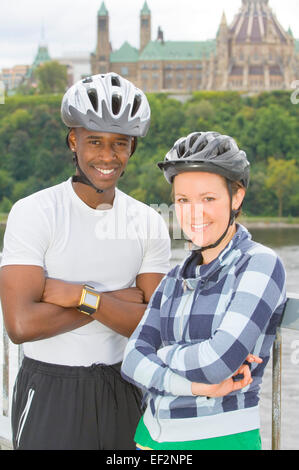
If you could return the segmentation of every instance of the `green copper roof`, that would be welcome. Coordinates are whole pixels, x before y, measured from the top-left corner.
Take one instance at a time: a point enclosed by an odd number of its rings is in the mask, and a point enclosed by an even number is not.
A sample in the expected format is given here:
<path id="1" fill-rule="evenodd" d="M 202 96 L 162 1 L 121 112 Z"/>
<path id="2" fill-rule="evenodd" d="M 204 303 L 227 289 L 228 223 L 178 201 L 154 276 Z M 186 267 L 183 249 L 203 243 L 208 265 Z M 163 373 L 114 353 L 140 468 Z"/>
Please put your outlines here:
<path id="1" fill-rule="evenodd" d="M 151 12 L 147 4 L 147 1 L 145 1 L 143 7 L 141 11 L 141 15 L 150 15 L 151 13 Z"/>
<path id="2" fill-rule="evenodd" d="M 48 47 L 46 46 L 39 46 L 37 54 L 33 63 L 33 68 L 35 68 L 42 64 L 46 62 L 51 61 L 51 58 L 48 51 Z"/>
<path id="3" fill-rule="evenodd" d="M 38 47 L 38 51 L 32 65 L 28 70 L 25 76 L 25 79 L 29 79 L 32 76 L 35 69 L 46 62 L 52 61 L 48 51 L 48 47 L 45 45 L 41 45 Z"/>
<path id="4" fill-rule="evenodd" d="M 108 11 L 105 5 L 104 1 L 103 1 L 100 8 L 98 12 L 98 16 L 106 16 L 108 15 Z"/>
<path id="5" fill-rule="evenodd" d="M 159 41 L 150 41 L 142 52 L 139 58 L 140 61 L 160 60 L 165 61 L 178 60 L 182 60 L 186 61 L 191 60 L 201 60 L 205 56 L 210 56 L 210 54 L 216 50 L 216 44 L 215 40 L 208 40 L 200 42 L 174 41 L 165 41 L 164 43 Z"/>
<path id="6" fill-rule="evenodd" d="M 121 47 L 121 48 L 116 51 L 113 51 L 110 55 L 110 61 L 111 63 L 124 62 L 136 62 L 138 61 L 139 53 L 137 49 L 132 46 L 126 41 Z"/>

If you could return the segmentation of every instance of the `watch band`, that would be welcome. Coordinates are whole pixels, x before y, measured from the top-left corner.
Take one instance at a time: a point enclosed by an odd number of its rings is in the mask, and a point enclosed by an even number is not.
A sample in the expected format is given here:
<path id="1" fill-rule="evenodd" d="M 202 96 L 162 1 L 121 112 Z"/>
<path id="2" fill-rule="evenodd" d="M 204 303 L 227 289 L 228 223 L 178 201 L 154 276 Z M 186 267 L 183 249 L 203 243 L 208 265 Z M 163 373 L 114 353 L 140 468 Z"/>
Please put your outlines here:
<path id="1" fill-rule="evenodd" d="M 89 315 L 93 315 L 97 310 L 99 305 L 100 299 L 100 295 L 92 286 L 88 285 L 84 285 L 82 291 L 80 300 L 79 304 L 77 308 L 80 312 Z M 86 298 L 88 295 L 93 297 L 92 300 L 92 304 L 88 302 Z"/>

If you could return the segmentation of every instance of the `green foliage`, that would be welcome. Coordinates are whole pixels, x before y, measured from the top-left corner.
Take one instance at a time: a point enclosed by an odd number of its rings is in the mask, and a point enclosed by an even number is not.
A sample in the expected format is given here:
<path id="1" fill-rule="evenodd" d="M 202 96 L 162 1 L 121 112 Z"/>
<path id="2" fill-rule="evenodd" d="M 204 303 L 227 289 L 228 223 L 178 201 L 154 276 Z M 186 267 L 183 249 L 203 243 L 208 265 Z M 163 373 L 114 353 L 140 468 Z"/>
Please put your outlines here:
<path id="1" fill-rule="evenodd" d="M 61 93 L 66 89 L 67 85 L 67 70 L 66 66 L 62 65 L 56 61 L 51 61 L 45 63 L 37 68 L 35 71 L 35 75 L 38 81 L 38 89 L 41 94 L 54 93 Z"/>
<path id="2" fill-rule="evenodd" d="M 0 200 L 5 198 L 9 198 L 11 195 L 13 188 L 14 184 L 14 180 L 13 179 L 10 175 L 8 171 L 4 170 L 0 170 Z"/>
<path id="3" fill-rule="evenodd" d="M 12 206 L 12 204 L 11 200 L 6 197 L 3 197 L 0 203 L 0 213 L 8 213 L 10 210 Z"/>
<path id="4" fill-rule="evenodd" d="M 256 216 L 270 216 L 277 213 L 277 201 L 275 195 L 271 189 L 266 189 L 267 165 L 264 163 L 258 163 L 251 169 L 251 173 L 250 184 L 246 196 L 244 203 L 244 207 L 243 212 L 245 215 Z"/>
<path id="5" fill-rule="evenodd" d="M 119 188 L 132 196 L 148 204 L 171 203 L 171 187 L 164 178 L 163 173 L 157 168 L 157 162 L 161 161 L 177 139 L 192 132 L 213 130 L 233 136 L 246 152 L 251 163 L 251 180 L 244 204 L 245 215 L 272 216 L 279 212 L 287 216 L 294 217 L 299 216 L 299 188 L 298 179 L 299 149 L 299 105 L 292 105 L 289 92 L 279 91 L 253 96 L 243 96 L 235 92 L 211 92 L 201 91 L 193 94 L 191 98 L 184 104 L 163 94 L 148 94 L 152 112 L 152 122 L 147 137 L 139 140 L 137 150 L 130 160 L 125 173 L 119 184 Z M 5 105 L 0 106 L 0 212 L 7 212 L 15 201 L 32 193 L 65 180 L 73 173 L 72 157 L 65 144 L 65 138 L 67 131 L 60 118 L 60 109 L 62 94 L 52 94 L 53 88 L 46 88 L 50 94 L 29 96 L 17 95 L 7 98 Z"/>
<path id="6" fill-rule="evenodd" d="M 265 181 L 266 187 L 272 189 L 276 196 L 278 200 L 278 216 L 281 217 L 283 216 L 283 206 L 286 196 L 293 196 L 297 199 L 298 191 L 296 194 L 296 189 L 298 188 L 299 178 L 299 172 L 295 160 L 276 159 L 271 156 L 268 160 L 268 166 L 267 177 Z"/>
<path id="7" fill-rule="evenodd" d="M 72 174 L 71 153 L 66 149 L 65 142 L 66 129 L 60 120 L 60 107 L 62 96 L 45 95 L 47 96 L 15 96 L 7 99 L 5 105 L 0 108 L 0 211 L 3 201 L 6 208 L 9 204 L 6 199 L 13 203 L 17 200 L 43 188 L 62 181 Z"/>

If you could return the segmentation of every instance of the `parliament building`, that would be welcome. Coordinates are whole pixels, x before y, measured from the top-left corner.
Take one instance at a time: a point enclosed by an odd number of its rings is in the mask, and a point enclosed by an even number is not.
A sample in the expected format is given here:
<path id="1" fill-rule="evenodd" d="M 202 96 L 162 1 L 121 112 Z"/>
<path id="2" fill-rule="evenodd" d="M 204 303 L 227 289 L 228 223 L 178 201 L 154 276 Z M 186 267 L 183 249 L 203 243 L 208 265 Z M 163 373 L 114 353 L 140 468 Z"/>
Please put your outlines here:
<path id="1" fill-rule="evenodd" d="M 232 90 L 253 93 L 264 91 L 291 89 L 292 82 L 299 78 L 299 42 L 293 36 L 291 29 L 286 30 L 282 27 L 267 0 L 243 0 L 239 10 L 235 15 L 232 24 L 228 24 L 224 12 L 221 18 L 216 38 L 204 41 L 167 41 L 160 26 L 156 38 L 152 40 L 151 12 L 146 0 L 140 12 L 140 49 L 133 47 L 127 41 L 117 50 L 112 49 L 109 30 L 109 13 L 103 1 L 98 13 L 97 24 L 97 42 L 95 52 L 91 54 L 91 69 L 93 74 L 115 72 L 129 79 L 146 92 L 186 93 L 201 90 Z"/>

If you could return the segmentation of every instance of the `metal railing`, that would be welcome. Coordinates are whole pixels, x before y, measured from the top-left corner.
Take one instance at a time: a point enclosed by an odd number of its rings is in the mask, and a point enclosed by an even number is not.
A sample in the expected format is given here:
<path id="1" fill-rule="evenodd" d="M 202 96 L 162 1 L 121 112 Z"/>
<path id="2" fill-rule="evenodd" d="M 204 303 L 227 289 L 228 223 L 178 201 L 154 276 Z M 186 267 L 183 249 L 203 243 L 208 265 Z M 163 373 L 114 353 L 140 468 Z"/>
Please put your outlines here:
<path id="1" fill-rule="evenodd" d="M 282 414 L 281 403 L 282 351 L 282 340 L 281 329 L 284 328 L 295 330 L 299 330 L 299 294 L 288 294 L 288 298 L 280 328 L 278 328 L 272 351 L 272 450 L 279 450 L 281 446 L 281 416 Z M 0 398 L 0 450 L 2 443 L 6 448 L 11 446 L 10 413 L 13 387 L 18 370 L 22 360 L 22 347 L 12 344 L 7 335 L 2 321 L 0 321 L 0 336 L 2 343 L 0 339 L 0 349 L 2 348 L 1 354 L 3 359 L 0 375 L 0 385 L 2 392 Z M 0 312 L 2 318 L 1 307 Z"/>
<path id="2" fill-rule="evenodd" d="M 11 431 L 10 420 L 13 386 L 23 357 L 22 347 L 14 344 L 10 341 L 6 332 L 2 319 L 2 311 L 0 305 L 0 352 L 1 350 L 0 372 L 0 447 L 11 448 Z"/>
<path id="3" fill-rule="evenodd" d="M 279 450 L 281 447 L 281 419 L 282 411 L 281 407 L 282 369 L 282 339 L 281 330 L 282 328 L 294 330 L 299 330 L 299 294 L 291 294 L 289 293 L 280 328 L 277 329 L 276 337 L 274 342 L 272 356 L 272 450 Z"/>

